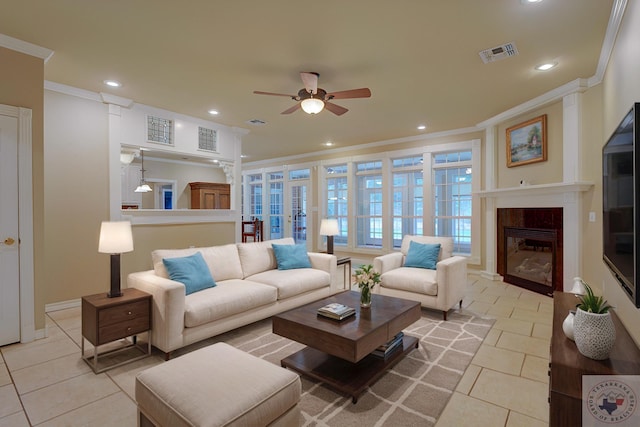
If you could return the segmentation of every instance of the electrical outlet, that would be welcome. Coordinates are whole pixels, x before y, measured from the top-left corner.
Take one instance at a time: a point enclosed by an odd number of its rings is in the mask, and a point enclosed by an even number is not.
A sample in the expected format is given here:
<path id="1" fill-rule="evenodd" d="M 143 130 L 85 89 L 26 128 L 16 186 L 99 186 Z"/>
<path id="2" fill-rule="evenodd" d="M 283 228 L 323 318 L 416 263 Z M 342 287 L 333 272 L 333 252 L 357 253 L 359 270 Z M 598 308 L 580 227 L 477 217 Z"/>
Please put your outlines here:
<path id="1" fill-rule="evenodd" d="M 589 222 L 595 222 L 596 220 L 596 213 L 592 211 L 590 211 L 589 214 Z"/>

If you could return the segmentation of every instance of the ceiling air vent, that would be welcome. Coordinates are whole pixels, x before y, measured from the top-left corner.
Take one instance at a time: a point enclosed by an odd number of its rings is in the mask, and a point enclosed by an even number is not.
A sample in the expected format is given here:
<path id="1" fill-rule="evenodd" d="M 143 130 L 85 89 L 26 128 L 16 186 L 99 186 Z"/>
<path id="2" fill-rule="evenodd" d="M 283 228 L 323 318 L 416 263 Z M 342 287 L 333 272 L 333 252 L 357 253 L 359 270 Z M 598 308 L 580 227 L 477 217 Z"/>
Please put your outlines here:
<path id="1" fill-rule="evenodd" d="M 261 125 L 265 125 L 266 123 L 265 121 L 258 119 L 252 119 L 247 121 L 248 124 L 259 126 Z"/>
<path id="2" fill-rule="evenodd" d="M 505 44 L 478 52 L 484 64 L 488 63 L 493 62 L 510 57 L 518 55 L 518 51 L 515 45 L 513 42 Z"/>

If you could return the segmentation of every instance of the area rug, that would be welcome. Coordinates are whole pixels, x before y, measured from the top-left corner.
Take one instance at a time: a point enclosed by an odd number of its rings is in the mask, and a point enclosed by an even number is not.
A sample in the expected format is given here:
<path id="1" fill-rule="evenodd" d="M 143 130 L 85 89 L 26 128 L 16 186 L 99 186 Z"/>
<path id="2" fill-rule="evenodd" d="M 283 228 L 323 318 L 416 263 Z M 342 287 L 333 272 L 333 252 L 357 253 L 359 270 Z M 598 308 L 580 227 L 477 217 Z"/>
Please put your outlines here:
<path id="1" fill-rule="evenodd" d="M 442 321 L 442 313 L 422 309 L 422 318 L 406 329 L 405 333 L 419 338 L 419 348 L 413 351 L 364 392 L 359 398 L 357 403 L 353 404 L 351 398 L 336 392 L 320 383 L 302 376 L 303 393 L 299 404 L 304 420 L 303 426 L 431 426 L 435 424 L 461 378 L 491 327 L 494 320 L 453 312 L 448 314 L 448 321 Z M 223 340 L 240 349 L 275 364 L 280 365 L 280 360 L 304 347 L 298 343 L 271 333 L 271 323 L 269 319 L 218 337 L 216 341 Z"/>

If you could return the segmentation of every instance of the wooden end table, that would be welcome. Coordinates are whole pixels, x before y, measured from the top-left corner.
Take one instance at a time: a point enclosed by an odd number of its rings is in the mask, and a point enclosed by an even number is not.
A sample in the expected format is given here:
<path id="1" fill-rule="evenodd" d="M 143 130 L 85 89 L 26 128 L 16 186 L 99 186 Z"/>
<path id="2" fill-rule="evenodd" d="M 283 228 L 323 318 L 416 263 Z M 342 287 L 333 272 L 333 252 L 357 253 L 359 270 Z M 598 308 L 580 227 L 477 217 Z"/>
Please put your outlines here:
<path id="1" fill-rule="evenodd" d="M 137 343 L 137 334 L 149 331 L 151 327 L 151 295 L 135 288 L 123 289 L 123 296 L 109 298 L 106 292 L 82 297 L 82 335 L 81 352 L 83 360 L 88 363 L 96 374 L 151 355 L 151 341 L 149 336 L 146 349 Z M 98 362 L 99 357 L 124 351 L 131 348 L 136 348 L 143 354 L 99 369 Z M 132 343 L 99 354 L 98 346 L 132 336 Z M 84 339 L 94 345 L 94 356 L 85 356 Z"/>
<path id="2" fill-rule="evenodd" d="M 352 397 L 353 403 L 357 403 L 358 398 L 362 392 L 411 351 L 418 346 L 418 339 L 408 335 L 403 336 L 403 345 L 384 359 L 371 354 L 377 347 L 388 342 L 398 333 L 421 318 L 420 302 L 379 295 L 372 295 L 372 307 L 365 309 L 360 308 L 360 293 L 353 291 L 347 291 L 274 316 L 272 321 L 274 333 L 307 345 L 307 347 L 281 360 L 282 366 L 327 384 L 331 387 Z M 333 302 L 341 303 L 356 308 L 356 314 L 340 322 L 317 315 L 317 309 Z"/>

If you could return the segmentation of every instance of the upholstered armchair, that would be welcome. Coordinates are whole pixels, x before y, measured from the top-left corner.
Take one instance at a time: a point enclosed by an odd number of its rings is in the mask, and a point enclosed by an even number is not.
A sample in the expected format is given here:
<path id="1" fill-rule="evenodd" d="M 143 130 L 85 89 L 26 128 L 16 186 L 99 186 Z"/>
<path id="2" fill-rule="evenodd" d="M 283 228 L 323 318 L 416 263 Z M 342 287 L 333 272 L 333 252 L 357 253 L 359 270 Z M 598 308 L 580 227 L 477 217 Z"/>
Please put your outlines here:
<path id="1" fill-rule="evenodd" d="M 400 251 L 374 258 L 374 270 L 381 274 L 381 283 L 374 289 L 374 293 L 418 301 L 426 308 L 441 310 L 446 321 L 448 311 L 458 302 L 462 305 L 462 300 L 467 290 L 467 261 L 465 257 L 452 255 L 453 247 L 453 239 L 449 237 L 440 237 L 409 235 L 404 235 Z"/>

